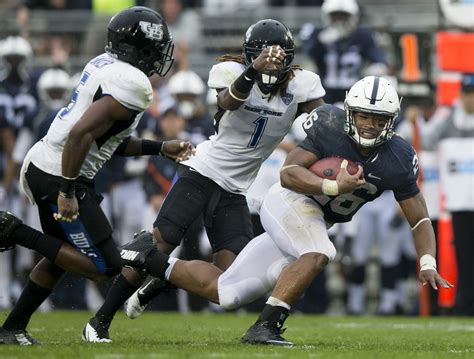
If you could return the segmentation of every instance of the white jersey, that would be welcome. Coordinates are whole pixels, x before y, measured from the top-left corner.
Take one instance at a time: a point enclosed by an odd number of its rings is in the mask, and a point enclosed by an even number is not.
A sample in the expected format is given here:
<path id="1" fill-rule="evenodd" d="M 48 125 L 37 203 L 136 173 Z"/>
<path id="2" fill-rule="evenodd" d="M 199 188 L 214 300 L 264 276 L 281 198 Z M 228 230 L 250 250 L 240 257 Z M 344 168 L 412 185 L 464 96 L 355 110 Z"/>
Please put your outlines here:
<path id="1" fill-rule="evenodd" d="M 26 157 L 25 161 L 30 161 L 44 172 L 58 176 L 62 175 L 62 154 L 65 143 L 72 128 L 81 118 L 84 113 L 93 102 L 102 96 L 111 96 L 128 109 L 136 112 L 136 116 L 129 121 L 118 121 L 103 135 L 94 142 L 88 152 L 80 170 L 80 176 L 92 179 L 103 165 L 112 155 L 122 141 L 133 132 L 142 116 L 143 112 L 149 105 L 152 99 L 152 88 L 149 80 L 143 72 L 129 64 L 113 58 L 107 54 L 102 54 L 89 62 L 83 70 L 80 81 L 71 97 L 71 101 L 68 106 L 59 110 L 46 136 L 32 147 Z"/>
<path id="2" fill-rule="evenodd" d="M 285 94 L 278 94 L 268 101 L 268 95 L 262 93 L 257 84 L 254 85 L 247 99 L 236 111 L 225 111 L 218 124 L 218 132 L 207 140 L 196 147 L 196 155 L 183 163 L 214 181 L 227 191 L 240 194 L 245 194 L 255 178 L 263 161 L 270 155 L 280 142 L 290 130 L 296 115 L 299 104 L 323 97 L 325 93 L 318 75 L 306 70 L 295 70 L 295 76 L 289 83 Z M 214 65 L 209 74 L 208 87 L 216 89 L 227 88 L 244 71 L 245 66 L 236 62 L 229 61 Z"/>

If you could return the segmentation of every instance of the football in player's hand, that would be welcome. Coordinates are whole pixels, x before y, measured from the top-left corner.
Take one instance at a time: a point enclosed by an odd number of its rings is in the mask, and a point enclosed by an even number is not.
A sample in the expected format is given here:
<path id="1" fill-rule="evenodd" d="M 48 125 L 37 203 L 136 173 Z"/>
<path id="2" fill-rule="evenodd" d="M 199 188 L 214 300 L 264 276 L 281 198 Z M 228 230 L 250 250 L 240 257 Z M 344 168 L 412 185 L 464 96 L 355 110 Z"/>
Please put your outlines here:
<path id="1" fill-rule="evenodd" d="M 309 167 L 309 170 L 318 176 L 322 178 L 326 178 L 331 180 L 335 180 L 340 170 L 341 162 L 345 159 L 341 157 L 327 157 L 317 161 Z M 348 163 L 346 168 L 349 174 L 353 175 L 357 173 L 358 169 L 358 165 L 354 162 L 347 159 Z"/>

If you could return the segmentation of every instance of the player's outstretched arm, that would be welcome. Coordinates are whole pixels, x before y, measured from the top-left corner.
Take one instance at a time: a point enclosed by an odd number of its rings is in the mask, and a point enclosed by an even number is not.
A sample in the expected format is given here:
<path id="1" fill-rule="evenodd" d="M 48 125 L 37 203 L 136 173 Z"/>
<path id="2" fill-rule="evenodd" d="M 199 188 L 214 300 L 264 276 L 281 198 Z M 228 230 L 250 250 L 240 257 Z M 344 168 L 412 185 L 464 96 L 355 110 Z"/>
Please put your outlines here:
<path id="1" fill-rule="evenodd" d="M 419 193 L 413 197 L 399 202 L 402 210 L 412 228 L 415 245 L 420 262 L 420 267 L 419 280 L 425 285 L 429 283 L 434 289 L 438 289 L 438 284 L 445 288 L 450 288 L 454 286 L 438 274 L 437 267 L 435 258 L 436 254 L 436 245 L 434 231 L 428 213 L 423 195 Z"/>

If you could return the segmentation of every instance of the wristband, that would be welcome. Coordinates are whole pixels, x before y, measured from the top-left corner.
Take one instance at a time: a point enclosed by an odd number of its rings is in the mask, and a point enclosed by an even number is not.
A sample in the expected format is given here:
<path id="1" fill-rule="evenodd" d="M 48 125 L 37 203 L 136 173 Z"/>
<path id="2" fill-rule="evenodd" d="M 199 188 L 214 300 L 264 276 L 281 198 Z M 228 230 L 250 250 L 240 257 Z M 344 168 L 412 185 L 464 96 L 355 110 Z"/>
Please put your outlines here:
<path id="1" fill-rule="evenodd" d="M 322 191 L 324 195 L 333 196 L 337 196 L 339 193 L 338 185 L 336 181 L 335 180 L 323 179 L 322 184 Z"/>
<path id="2" fill-rule="evenodd" d="M 61 179 L 59 194 L 60 195 L 65 198 L 73 198 L 75 194 L 75 187 L 76 179 L 68 178 L 70 177 L 64 177 L 64 175 Z"/>
<path id="3" fill-rule="evenodd" d="M 141 147 L 142 155 L 162 155 L 163 146 L 164 142 L 150 140 L 142 139 L 141 143 Z"/>
<path id="4" fill-rule="evenodd" d="M 422 256 L 419 261 L 420 265 L 420 271 L 429 270 L 437 270 L 437 264 L 435 259 L 433 256 L 429 254 L 426 254 Z"/>
<path id="5" fill-rule="evenodd" d="M 228 91 L 231 97 L 240 102 L 245 102 L 246 100 L 246 98 L 240 98 L 238 97 L 234 94 L 233 93 L 231 89 L 232 85 L 232 84 L 228 87 Z"/>
<path id="6" fill-rule="evenodd" d="M 430 221 L 430 222 L 432 221 L 428 218 L 426 217 L 422 219 L 415 224 L 411 229 L 412 231 L 416 230 L 417 227 L 422 223 L 426 221 Z"/>

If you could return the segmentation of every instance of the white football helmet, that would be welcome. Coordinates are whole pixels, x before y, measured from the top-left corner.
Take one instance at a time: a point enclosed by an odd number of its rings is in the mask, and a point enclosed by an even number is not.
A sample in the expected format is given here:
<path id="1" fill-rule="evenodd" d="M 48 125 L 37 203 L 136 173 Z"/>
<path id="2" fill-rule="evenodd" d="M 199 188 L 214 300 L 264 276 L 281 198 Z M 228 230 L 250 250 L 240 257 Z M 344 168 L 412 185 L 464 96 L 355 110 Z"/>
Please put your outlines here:
<path id="1" fill-rule="evenodd" d="M 365 147 L 372 147 L 377 146 L 388 140 L 393 134 L 393 129 L 395 122 L 400 110 L 400 102 L 396 89 L 385 79 L 380 77 L 368 76 L 355 83 L 347 93 L 344 105 L 346 113 L 346 121 L 345 132 L 357 143 Z M 388 120 L 384 128 L 376 138 L 370 139 L 366 139 L 359 135 L 358 130 L 355 124 L 354 115 L 355 112 L 361 112 L 381 115 L 386 116 Z"/>
<path id="2" fill-rule="evenodd" d="M 19 36 L 9 36 L 1 43 L 0 50 L 0 55 L 3 57 L 9 55 L 16 55 L 25 57 L 26 59 L 30 58 L 32 54 L 32 50 L 31 46 L 27 40 Z"/>
<path id="3" fill-rule="evenodd" d="M 356 0 L 325 0 L 321 8 L 321 13 L 322 21 L 325 27 L 320 34 L 320 40 L 324 43 L 331 43 L 345 37 L 349 36 L 357 26 L 359 19 L 359 7 Z M 334 21 L 331 17 L 331 13 L 344 13 L 348 14 L 347 19 Z"/>
<path id="4" fill-rule="evenodd" d="M 70 76 L 64 71 L 60 69 L 51 68 L 43 72 L 39 78 L 37 86 L 38 94 L 43 104 L 50 110 L 56 110 L 64 106 L 68 103 L 72 87 L 72 81 Z"/>
<path id="5" fill-rule="evenodd" d="M 168 85 L 169 90 L 172 95 L 185 94 L 189 94 L 197 96 L 200 96 L 204 94 L 205 88 L 204 82 L 202 80 L 195 72 L 191 71 L 179 71 L 172 76 L 169 80 Z"/>

